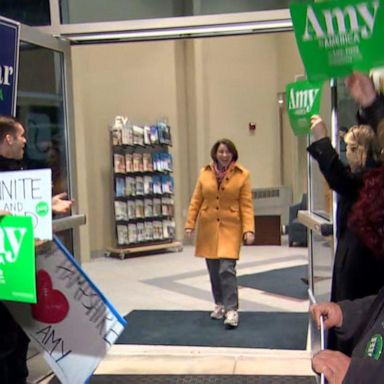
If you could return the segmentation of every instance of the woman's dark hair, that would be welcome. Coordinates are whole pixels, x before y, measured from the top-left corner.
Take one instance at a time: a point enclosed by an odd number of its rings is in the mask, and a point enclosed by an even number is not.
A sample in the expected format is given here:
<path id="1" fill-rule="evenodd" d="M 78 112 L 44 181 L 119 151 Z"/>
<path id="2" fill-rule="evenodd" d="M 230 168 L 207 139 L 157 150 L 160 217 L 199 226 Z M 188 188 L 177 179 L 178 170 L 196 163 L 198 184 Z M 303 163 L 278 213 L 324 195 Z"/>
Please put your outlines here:
<path id="1" fill-rule="evenodd" d="M 237 161 L 238 157 L 238 152 L 235 145 L 231 140 L 227 139 L 224 138 L 217 141 L 212 147 L 210 153 L 211 157 L 214 162 L 217 162 L 216 154 L 217 154 L 218 147 L 222 144 L 226 146 L 231 154 L 232 154 L 232 159 L 233 161 Z"/>

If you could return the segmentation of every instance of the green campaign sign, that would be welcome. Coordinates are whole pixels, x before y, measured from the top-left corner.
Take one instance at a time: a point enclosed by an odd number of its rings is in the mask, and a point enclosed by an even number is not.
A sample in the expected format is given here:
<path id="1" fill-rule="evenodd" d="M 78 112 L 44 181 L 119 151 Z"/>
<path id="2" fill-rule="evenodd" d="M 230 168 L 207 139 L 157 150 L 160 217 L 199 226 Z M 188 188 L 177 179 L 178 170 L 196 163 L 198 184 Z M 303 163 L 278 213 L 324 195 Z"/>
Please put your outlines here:
<path id="1" fill-rule="evenodd" d="M 32 303 L 36 303 L 35 253 L 32 218 L 27 216 L 9 216 L 0 217 L 0 300 L 6 300 Z"/>
<path id="2" fill-rule="evenodd" d="M 346 76 L 355 71 L 366 72 L 370 69 L 384 65 L 384 51 L 383 47 L 384 25 L 384 0 L 338 0 L 334 1 L 326 1 L 315 3 L 291 3 L 290 11 L 298 47 L 309 81 L 316 81 Z"/>
<path id="3" fill-rule="evenodd" d="M 295 135 L 301 135 L 310 133 L 310 117 L 315 114 L 318 114 L 320 110 L 320 105 L 322 86 L 322 82 L 311 83 L 307 81 L 299 81 L 287 84 L 286 89 L 286 105 L 289 118 L 292 129 Z"/>

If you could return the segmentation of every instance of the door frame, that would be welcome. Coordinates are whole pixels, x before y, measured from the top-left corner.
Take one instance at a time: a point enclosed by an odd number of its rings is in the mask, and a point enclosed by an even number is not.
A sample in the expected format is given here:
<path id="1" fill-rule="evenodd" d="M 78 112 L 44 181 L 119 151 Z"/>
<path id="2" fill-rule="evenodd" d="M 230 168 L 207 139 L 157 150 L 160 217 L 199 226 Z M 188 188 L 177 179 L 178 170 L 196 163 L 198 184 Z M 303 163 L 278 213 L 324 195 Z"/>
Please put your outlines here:
<path id="1" fill-rule="evenodd" d="M 52 36 L 34 27 L 31 27 L 24 24 L 20 24 L 20 42 L 28 43 L 54 51 L 61 53 L 63 58 L 62 65 L 63 104 L 64 112 L 64 129 L 67 158 L 67 165 L 69 185 L 69 194 L 72 199 L 77 199 L 77 188 L 76 154 L 75 149 L 74 120 L 73 99 L 71 53 L 69 42 Z M 85 224 L 85 217 L 78 214 L 77 207 L 75 204 L 72 208 L 71 216 L 65 217 L 53 222 L 53 226 L 58 232 L 62 230 L 69 229 L 73 230 L 73 252 L 76 259 L 80 260 L 80 242 L 79 225 Z"/>

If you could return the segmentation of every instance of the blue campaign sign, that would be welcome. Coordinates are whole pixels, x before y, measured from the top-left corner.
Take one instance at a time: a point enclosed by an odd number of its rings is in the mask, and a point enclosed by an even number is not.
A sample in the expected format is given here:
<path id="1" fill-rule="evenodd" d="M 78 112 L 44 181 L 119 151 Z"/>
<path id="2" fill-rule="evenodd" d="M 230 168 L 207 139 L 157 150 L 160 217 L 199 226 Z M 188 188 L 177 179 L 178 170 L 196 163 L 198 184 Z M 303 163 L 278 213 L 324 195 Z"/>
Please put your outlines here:
<path id="1" fill-rule="evenodd" d="M 6 115 L 15 116 L 16 108 L 17 73 L 18 69 L 19 37 L 19 23 L 0 17 L 0 42 L 1 40 L 0 49 L 0 114 Z"/>

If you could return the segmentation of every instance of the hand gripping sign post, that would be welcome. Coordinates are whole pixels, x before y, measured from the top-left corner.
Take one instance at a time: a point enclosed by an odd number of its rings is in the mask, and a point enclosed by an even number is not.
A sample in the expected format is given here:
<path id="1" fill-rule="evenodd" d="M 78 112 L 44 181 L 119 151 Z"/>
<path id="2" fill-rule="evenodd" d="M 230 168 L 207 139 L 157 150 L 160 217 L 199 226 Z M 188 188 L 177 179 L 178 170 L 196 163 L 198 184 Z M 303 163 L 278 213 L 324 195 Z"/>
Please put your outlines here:
<path id="1" fill-rule="evenodd" d="M 73 257 L 55 237 L 54 242 L 46 242 L 37 247 L 36 253 L 37 285 L 37 304 L 30 305 L 11 303 L 7 304 L 13 315 L 30 338 L 43 353 L 46 360 L 62 384 L 82 384 L 86 382 L 125 327 L 126 323 L 106 298 L 84 272 Z"/>
<path id="2" fill-rule="evenodd" d="M 384 65 L 384 52 L 382 48 L 384 32 L 384 0 L 339 0 L 314 3 L 310 2 L 300 3 L 291 3 L 290 10 L 297 44 L 309 81 L 318 81 L 332 78 L 343 77 L 350 74 L 354 71 L 366 72 L 370 69 Z"/>
<path id="3" fill-rule="evenodd" d="M 317 353 L 325 349 L 325 335 L 324 318 L 321 314 L 320 319 L 320 329 L 318 329 L 315 323 L 312 319 L 310 316 L 311 342 L 312 357 Z M 308 288 L 308 293 L 309 299 L 311 304 L 318 304 L 312 290 Z M 317 376 L 317 380 L 316 380 L 318 384 L 325 384 L 326 382 L 324 374 L 322 374 Z"/>

